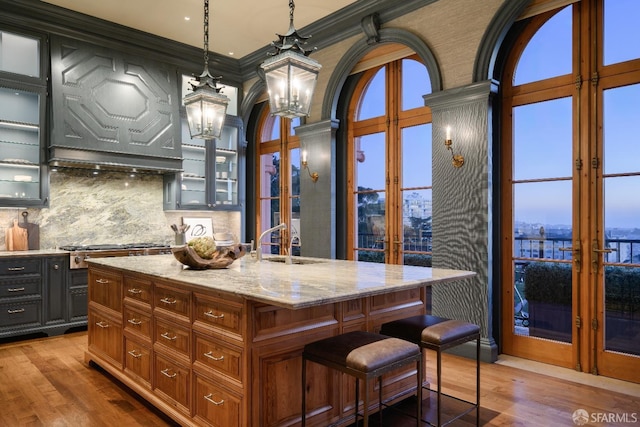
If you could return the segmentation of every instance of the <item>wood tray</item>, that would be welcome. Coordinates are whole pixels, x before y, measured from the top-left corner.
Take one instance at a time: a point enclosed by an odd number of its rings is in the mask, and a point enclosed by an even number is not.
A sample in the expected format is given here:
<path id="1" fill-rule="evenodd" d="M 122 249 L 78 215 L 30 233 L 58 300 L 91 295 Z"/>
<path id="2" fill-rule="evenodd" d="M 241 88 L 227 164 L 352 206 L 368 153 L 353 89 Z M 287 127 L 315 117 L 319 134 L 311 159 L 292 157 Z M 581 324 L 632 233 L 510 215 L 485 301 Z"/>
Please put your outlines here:
<path id="1" fill-rule="evenodd" d="M 212 259 L 205 259 L 200 257 L 193 248 L 187 245 L 173 246 L 171 248 L 173 254 L 176 259 L 183 264 L 188 266 L 193 269 L 220 269 L 225 268 L 246 254 L 246 250 L 245 245 L 239 244 L 229 246 L 219 247 L 214 253 Z"/>

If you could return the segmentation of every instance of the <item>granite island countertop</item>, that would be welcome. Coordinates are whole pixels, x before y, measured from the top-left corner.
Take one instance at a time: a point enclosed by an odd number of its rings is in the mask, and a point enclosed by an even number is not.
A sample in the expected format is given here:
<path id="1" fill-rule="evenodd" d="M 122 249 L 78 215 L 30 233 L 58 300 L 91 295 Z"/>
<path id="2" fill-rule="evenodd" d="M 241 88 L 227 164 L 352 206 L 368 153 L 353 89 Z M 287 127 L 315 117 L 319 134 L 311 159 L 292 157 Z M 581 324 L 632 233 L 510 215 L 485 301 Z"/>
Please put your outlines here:
<path id="1" fill-rule="evenodd" d="M 282 261 L 283 257 L 266 257 L 260 262 L 249 256 L 243 257 L 224 269 L 193 270 L 182 265 L 171 255 L 155 255 L 153 256 L 102 258 L 88 260 L 90 266 L 104 266 L 116 268 L 126 272 L 138 273 L 206 289 L 230 293 L 247 299 L 290 309 L 297 309 L 433 285 L 474 277 L 476 273 L 468 271 L 423 267 L 383 264 L 330 259 L 293 257 L 306 264 L 287 264 L 269 261 L 269 259 Z"/>

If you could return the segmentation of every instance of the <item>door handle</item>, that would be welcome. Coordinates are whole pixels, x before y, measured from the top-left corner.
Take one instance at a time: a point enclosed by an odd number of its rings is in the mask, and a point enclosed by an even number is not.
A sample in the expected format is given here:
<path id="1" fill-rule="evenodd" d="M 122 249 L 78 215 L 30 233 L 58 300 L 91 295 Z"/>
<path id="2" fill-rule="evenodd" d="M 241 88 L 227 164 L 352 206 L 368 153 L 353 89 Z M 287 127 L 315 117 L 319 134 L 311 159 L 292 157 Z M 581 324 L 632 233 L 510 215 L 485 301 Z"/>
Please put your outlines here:
<path id="1" fill-rule="evenodd" d="M 559 248 L 559 251 L 568 252 L 572 252 L 573 256 L 573 261 L 576 267 L 575 267 L 577 272 L 581 272 L 581 247 L 579 241 L 576 241 L 574 247 L 563 247 Z"/>

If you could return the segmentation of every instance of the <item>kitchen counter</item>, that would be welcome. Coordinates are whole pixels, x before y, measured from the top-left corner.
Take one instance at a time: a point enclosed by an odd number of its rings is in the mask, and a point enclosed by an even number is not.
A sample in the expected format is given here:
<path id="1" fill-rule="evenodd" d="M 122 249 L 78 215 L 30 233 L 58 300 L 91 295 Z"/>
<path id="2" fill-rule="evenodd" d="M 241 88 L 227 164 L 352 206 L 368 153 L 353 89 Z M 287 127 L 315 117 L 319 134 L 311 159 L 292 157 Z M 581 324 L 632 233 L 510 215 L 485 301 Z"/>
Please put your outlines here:
<path id="1" fill-rule="evenodd" d="M 36 250 L 14 251 L 0 251 L 0 258 L 22 257 L 41 256 L 62 255 L 69 254 L 69 252 L 57 249 L 42 249 L 40 250 Z"/>
<path id="2" fill-rule="evenodd" d="M 266 257 L 260 262 L 246 255 L 225 269 L 195 270 L 186 268 L 171 255 L 89 259 L 88 345 L 85 362 L 94 362 L 180 424 L 268 427 L 298 425 L 301 418 L 301 378 L 302 352 L 305 345 L 316 340 L 355 330 L 378 332 L 382 323 L 425 313 L 429 287 L 473 277 L 474 272 L 336 260 L 293 257 L 302 264 L 285 265 L 283 257 Z M 352 379 L 311 363 L 307 370 L 307 421 L 310 426 L 333 425 L 338 418 L 352 414 L 353 386 Z M 386 374 L 382 392 L 384 400 L 399 401 L 415 391 L 415 367 L 408 367 Z M 375 402 L 378 394 L 373 387 L 367 391 Z"/>
<path id="3" fill-rule="evenodd" d="M 184 267 L 171 254 L 151 257 L 128 257 L 91 259 L 89 263 L 118 268 L 122 270 L 151 276 L 236 295 L 246 299 L 275 305 L 283 308 L 296 309 L 338 302 L 438 284 L 473 277 L 475 272 L 433 268 L 383 264 L 326 259 L 294 257 L 294 262 L 303 262 L 303 264 L 284 264 L 284 257 L 265 257 L 261 263 L 247 255 L 224 269 L 194 270 Z"/>

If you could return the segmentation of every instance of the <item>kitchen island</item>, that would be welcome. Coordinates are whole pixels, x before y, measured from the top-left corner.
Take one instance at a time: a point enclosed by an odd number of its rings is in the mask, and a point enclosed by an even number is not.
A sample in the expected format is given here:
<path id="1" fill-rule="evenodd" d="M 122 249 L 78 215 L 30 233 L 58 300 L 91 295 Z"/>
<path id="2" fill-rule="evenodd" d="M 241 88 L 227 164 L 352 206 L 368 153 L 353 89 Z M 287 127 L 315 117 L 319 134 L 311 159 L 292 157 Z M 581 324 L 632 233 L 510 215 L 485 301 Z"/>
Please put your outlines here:
<path id="1" fill-rule="evenodd" d="M 425 312 L 426 287 L 473 277 L 473 272 L 430 268 L 293 257 L 298 264 L 284 264 L 284 257 L 269 257 L 259 262 L 247 256 L 221 270 L 193 270 L 185 268 L 169 254 L 151 257 L 103 258 L 89 261 L 89 340 L 86 361 L 96 363 L 182 425 L 249 426 L 277 426 L 299 424 L 301 401 L 301 352 L 306 343 L 352 330 L 378 331 L 381 323 Z M 310 363 L 307 378 L 307 422 L 309 426 L 325 426 L 341 417 L 352 413 L 354 397 L 353 379 Z M 404 369 L 385 376 L 384 396 L 391 399 L 404 397 L 415 389 L 414 372 Z"/>

